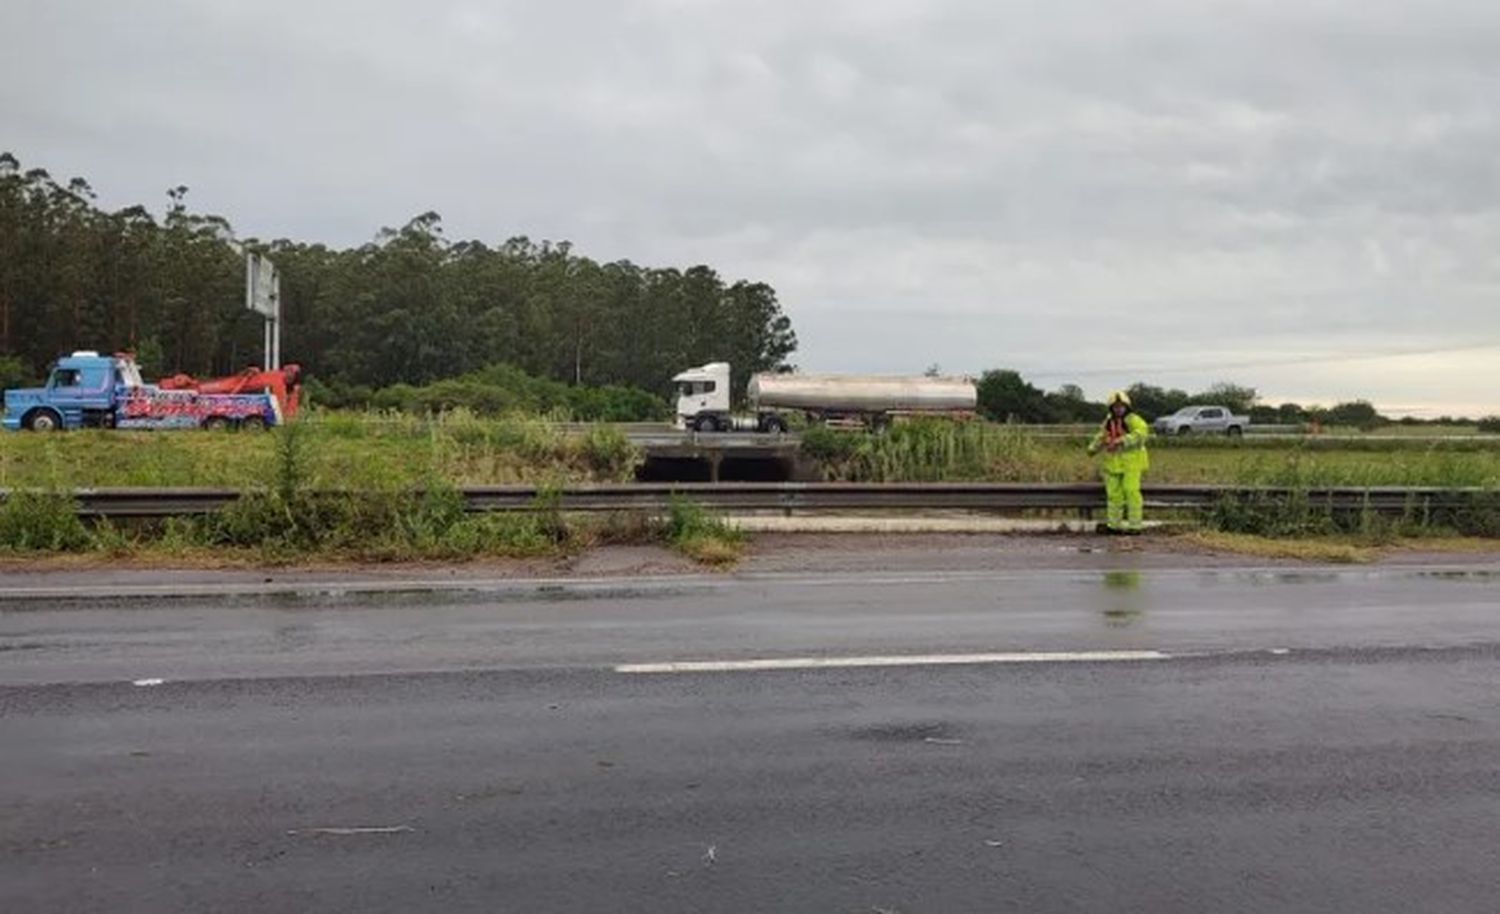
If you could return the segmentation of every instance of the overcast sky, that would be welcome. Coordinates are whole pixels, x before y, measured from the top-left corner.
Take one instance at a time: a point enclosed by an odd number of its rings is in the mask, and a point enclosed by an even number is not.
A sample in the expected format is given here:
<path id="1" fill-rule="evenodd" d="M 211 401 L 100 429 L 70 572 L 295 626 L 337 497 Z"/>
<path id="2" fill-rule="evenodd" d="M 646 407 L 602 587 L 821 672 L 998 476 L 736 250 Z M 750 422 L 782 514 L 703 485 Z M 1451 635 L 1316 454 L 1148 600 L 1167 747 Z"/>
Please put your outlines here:
<path id="1" fill-rule="evenodd" d="M 1270 398 L 1326 403 L 1366 395 L 1384 409 L 1500 413 L 1500 10 L 1495 0 L 1136 0 L 1132 3 L 969 0 L 569 0 L 233 2 L 209 0 L 8 0 L 0 17 L 0 147 L 60 177 L 87 176 L 107 207 L 143 202 L 161 210 L 167 186 L 188 184 L 193 206 L 227 216 L 241 234 L 354 245 L 429 208 L 442 213 L 449 238 L 569 238 L 589 257 L 661 266 L 709 263 L 727 276 L 772 283 L 803 341 L 796 362 L 807 370 L 917 372 L 935 362 L 951 373 L 1012 365 L 1048 388 L 1074 380 L 1094 394 L 1139 378 L 1196 389 L 1219 379 L 1254 385 Z"/>

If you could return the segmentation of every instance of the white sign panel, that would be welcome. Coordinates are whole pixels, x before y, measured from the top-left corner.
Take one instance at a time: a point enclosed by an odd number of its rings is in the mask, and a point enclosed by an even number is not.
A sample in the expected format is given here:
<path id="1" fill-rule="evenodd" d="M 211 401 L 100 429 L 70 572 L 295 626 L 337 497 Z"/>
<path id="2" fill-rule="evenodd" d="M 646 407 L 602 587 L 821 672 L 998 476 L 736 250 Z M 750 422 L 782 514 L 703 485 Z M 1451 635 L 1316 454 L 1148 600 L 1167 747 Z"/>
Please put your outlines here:
<path id="1" fill-rule="evenodd" d="M 279 278 L 275 267 L 269 259 L 250 252 L 247 256 L 246 276 L 247 290 L 247 308 L 261 314 L 270 319 L 276 319 L 279 315 Z"/>

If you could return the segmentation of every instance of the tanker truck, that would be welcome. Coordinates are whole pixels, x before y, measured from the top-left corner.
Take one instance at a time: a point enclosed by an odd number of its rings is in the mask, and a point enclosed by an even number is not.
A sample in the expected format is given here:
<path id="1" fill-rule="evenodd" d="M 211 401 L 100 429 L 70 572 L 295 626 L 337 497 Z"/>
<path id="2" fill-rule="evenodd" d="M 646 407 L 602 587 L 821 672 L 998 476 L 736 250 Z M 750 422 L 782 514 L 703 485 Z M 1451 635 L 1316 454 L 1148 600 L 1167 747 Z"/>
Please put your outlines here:
<path id="1" fill-rule="evenodd" d="M 797 410 L 813 421 L 833 425 L 884 426 L 896 418 L 930 416 L 971 417 L 978 401 L 974 382 L 963 378 L 824 375 L 793 373 L 762 373 L 752 376 L 746 389 L 752 413 L 736 414 L 731 411 L 731 365 L 717 361 L 685 371 L 673 377 L 677 392 L 676 427 L 702 432 L 742 431 L 783 434 L 789 425 L 781 410 Z"/>

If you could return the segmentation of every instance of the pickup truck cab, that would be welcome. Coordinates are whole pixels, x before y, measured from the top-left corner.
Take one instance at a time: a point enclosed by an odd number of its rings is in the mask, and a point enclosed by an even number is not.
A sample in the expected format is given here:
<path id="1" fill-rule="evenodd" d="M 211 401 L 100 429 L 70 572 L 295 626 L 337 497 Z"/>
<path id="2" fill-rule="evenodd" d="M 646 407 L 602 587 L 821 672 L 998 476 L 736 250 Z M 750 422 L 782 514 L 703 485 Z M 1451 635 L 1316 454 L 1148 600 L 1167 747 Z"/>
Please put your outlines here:
<path id="1" fill-rule="evenodd" d="M 1199 405 L 1185 407 L 1170 415 L 1158 418 L 1153 424 L 1153 431 L 1162 435 L 1219 434 L 1235 437 L 1241 436 L 1249 424 L 1249 416 L 1233 415 L 1227 407 L 1210 405 Z"/>
<path id="2" fill-rule="evenodd" d="M 281 415 L 276 398 L 266 393 L 223 395 L 164 389 L 143 383 L 137 364 L 126 355 L 101 356 L 98 352 L 80 351 L 59 360 L 51 370 L 45 387 L 5 391 L 3 428 L 10 431 L 26 430 L 40 432 L 86 428 L 159 429 L 182 428 L 262 428 L 281 423 Z"/>

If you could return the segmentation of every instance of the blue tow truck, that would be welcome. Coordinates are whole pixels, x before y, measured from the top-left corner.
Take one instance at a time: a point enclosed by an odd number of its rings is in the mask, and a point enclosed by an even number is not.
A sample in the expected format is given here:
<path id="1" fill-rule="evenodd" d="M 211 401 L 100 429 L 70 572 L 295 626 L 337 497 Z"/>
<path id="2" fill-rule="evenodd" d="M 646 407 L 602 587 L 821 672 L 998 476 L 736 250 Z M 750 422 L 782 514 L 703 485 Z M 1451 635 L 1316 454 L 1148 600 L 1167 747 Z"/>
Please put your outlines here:
<path id="1" fill-rule="evenodd" d="M 127 354 L 103 355 L 93 351 L 80 351 L 59 360 L 52 369 L 45 387 L 5 391 L 3 429 L 42 432 L 88 428 L 146 429 L 178 429 L 189 428 L 258 430 L 283 423 L 279 401 L 271 393 L 213 394 L 187 390 L 169 390 L 143 383 L 137 364 Z"/>

